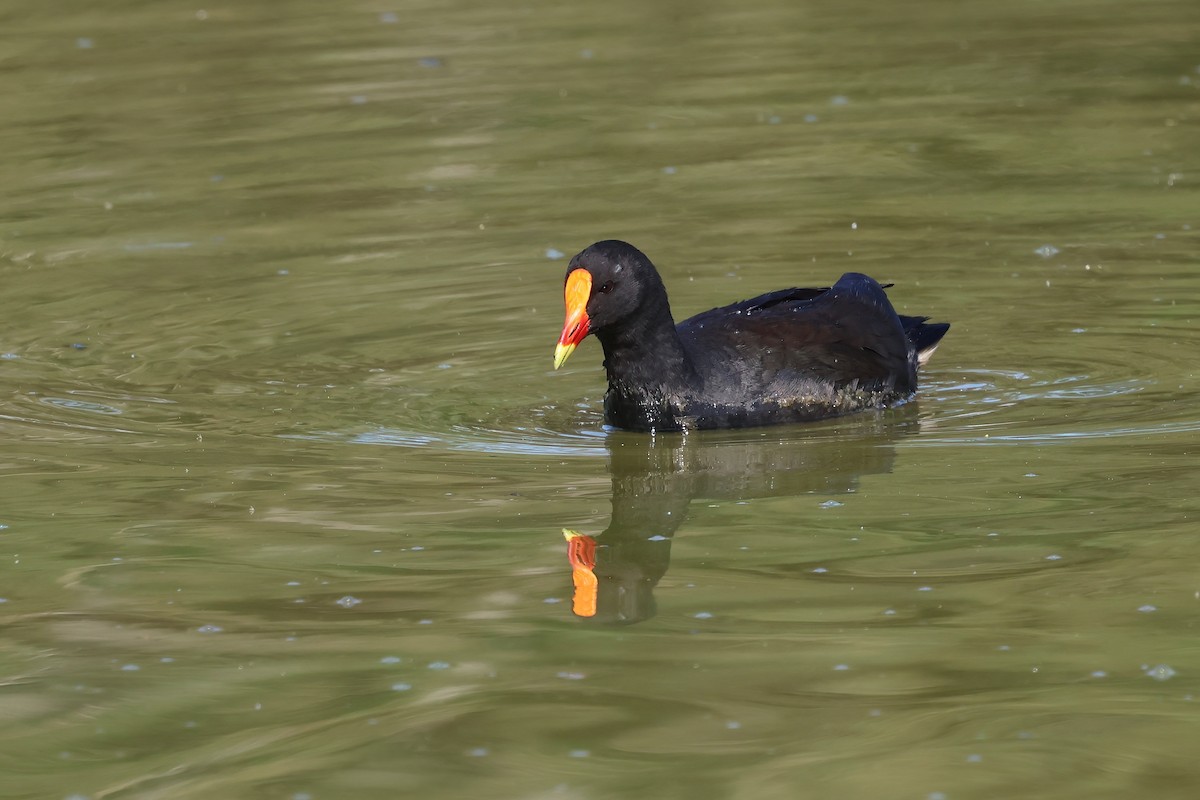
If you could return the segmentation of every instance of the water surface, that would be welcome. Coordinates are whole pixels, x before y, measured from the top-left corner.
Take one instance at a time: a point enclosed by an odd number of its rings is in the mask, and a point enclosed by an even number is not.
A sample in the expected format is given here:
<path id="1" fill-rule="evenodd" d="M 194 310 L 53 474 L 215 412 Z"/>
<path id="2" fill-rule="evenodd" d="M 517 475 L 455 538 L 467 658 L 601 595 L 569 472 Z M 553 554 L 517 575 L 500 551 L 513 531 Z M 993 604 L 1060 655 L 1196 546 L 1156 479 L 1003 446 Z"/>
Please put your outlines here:
<path id="1" fill-rule="evenodd" d="M 1200 116 L 1197 10 L 1181 0 L 1127 4 L 1058 0 L 1035 3 L 486 4 L 129 4 L 10 7 L 0 76 L 6 201 L 0 220 L 0 627 L 0 766 L 6 798 L 179 798 L 507 797 L 934 798 L 1195 797 L 1198 720 L 1197 347 L 1196 121 Z M 564 256 L 610 236 L 633 241 L 659 263 L 679 316 L 787 285 L 826 285 L 850 269 L 890 282 L 898 310 L 953 322 L 914 404 L 809 426 L 651 438 L 603 428 L 600 349 L 590 340 L 555 374 Z M 579 617 L 564 527 L 596 543 L 596 614 Z"/>

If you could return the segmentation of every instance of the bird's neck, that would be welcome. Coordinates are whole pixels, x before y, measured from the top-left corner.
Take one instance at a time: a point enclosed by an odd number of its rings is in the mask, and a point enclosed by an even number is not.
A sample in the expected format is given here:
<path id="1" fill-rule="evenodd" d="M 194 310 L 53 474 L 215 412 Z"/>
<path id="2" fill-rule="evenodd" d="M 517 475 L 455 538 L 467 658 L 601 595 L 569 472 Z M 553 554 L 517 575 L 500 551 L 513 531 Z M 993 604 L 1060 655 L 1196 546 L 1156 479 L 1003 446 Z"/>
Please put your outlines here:
<path id="1" fill-rule="evenodd" d="M 695 373 L 681 342 L 669 310 L 664 303 L 662 308 L 651 314 L 641 315 L 635 325 L 621 326 L 619 330 L 598 332 L 597 337 L 602 345 L 610 390 L 624 395 L 643 394 L 675 394 L 692 383 Z"/>

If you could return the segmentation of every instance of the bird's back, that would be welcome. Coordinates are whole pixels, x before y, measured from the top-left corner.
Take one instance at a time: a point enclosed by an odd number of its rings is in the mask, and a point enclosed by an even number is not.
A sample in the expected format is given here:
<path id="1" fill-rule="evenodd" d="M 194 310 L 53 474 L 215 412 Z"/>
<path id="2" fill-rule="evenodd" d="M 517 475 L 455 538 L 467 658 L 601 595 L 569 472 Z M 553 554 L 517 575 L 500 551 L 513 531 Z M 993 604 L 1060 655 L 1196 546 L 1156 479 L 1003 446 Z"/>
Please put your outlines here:
<path id="1" fill-rule="evenodd" d="M 676 329 L 701 382 L 689 412 L 700 427 L 727 427 L 816 419 L 905 399 L 916 390 L 916 339 L 925 321 L 912 317 L 912 338 L 879 284 L 864 274 L 848 273 L 828 289 L 789 288 L 698 314 L 680 323 Z M 930 346 L 941 338 L 942 328 Z"/>

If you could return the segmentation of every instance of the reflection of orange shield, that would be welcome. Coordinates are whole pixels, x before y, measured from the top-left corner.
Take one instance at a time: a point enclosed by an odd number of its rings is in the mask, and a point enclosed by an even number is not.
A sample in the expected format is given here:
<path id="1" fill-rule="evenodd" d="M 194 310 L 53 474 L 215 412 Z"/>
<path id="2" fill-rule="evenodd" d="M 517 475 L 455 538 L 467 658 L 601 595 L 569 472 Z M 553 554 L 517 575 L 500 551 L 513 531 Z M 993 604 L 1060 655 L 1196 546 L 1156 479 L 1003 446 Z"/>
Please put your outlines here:
<path id="1" fill-rule="evenodd" d="M 596 542 L 592 537 L 565 529 L 563 533 L 568 543 L 568 558 L 572 568 L 572 575 L 574 587 L 573 612 L 579 617 L 594 617 L 597 612 L 598 581 L 593 571 L 595 564 Z"/>

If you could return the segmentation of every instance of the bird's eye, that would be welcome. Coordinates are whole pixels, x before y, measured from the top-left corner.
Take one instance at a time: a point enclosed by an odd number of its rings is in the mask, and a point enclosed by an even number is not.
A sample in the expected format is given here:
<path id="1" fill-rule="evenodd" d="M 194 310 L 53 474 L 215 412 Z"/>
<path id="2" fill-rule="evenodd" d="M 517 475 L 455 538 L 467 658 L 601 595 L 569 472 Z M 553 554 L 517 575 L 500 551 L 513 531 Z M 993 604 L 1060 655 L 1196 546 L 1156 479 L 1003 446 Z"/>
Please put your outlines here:
<path id="1" fill-rule="evenodd" d="M 614 287 L 614 282 L 610 280 L 605 282 L 604 284 L 599 287 L 598 292 L 602 294 L 606 294 L 611 292 Z"/>

